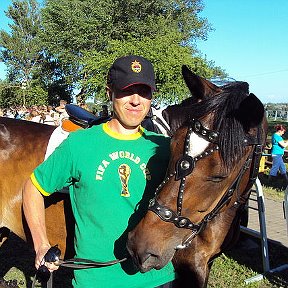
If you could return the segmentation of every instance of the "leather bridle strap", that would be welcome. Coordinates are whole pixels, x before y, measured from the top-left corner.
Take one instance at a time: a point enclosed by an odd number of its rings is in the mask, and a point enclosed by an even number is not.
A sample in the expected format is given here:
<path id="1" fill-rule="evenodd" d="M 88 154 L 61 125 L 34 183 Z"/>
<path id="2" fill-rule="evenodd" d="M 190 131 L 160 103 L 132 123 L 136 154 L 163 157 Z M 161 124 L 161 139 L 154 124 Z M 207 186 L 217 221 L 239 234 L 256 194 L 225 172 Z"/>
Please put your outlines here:
<path id="1" fill-rule="evenodd" d="M 193 223 L 190 219 L 179 214 L 179 209 L 177 209 L 177 214 L 169 208 L 162 205 L 157 201 L 155 197 L 150 200 L 148 209 L 152 211 L 158 215 L 163 221 L 173 223 L 176 227 L 190 229 L 195 236 L 201 232 L 206 225 L 208 221 L 212 220 L 219 212 L 222 208 L 231 198 L 235 190 L 237 190 L 239 184 L 242 177 L 248 168 L 251 161 L 251 156 L 252 152 L 247 159 L 245 163 L 238 174 L 235 180 L 216 205 L 211 212 L 205 215 L 201 222 L 197 224 Z"/>
<path id="2" fill-rule="evenodd" d="M 53 273 L 50 273 L 48 269 L 45 265 L 45 262 L 53 263 L 56 265 L 75 269 L 79 269 L 98 268 L 105 267 L 113 265 L 118 264 L 127 260 L 127 258 L 119 259 L 103 262 L 80 258 L 73 258 L 66 260 L 59 259 L 61 252 L 57 245 L 50 248 L 45 255 L 42 260 L 44 264 L 41 266 L 40 266 L 35 275 L 32 284 L 32 288 L 36 287 L 36 282 L 38 274 L 40 273 L 47 278 L 47 288 L 52 288 L 53 284 Z"/>
<path id="3" fill-rule="evenodd" d="M 70 258 L 72 259 L 64 260 L 60 260 L 54 264 L 64 267 L 76 269 L 77 269 L 98 268 L 110 266 L 121 263 L 127 260 L 127 258 L 111 260 L 111 261 L 102 262 L 79 258 Z"/>

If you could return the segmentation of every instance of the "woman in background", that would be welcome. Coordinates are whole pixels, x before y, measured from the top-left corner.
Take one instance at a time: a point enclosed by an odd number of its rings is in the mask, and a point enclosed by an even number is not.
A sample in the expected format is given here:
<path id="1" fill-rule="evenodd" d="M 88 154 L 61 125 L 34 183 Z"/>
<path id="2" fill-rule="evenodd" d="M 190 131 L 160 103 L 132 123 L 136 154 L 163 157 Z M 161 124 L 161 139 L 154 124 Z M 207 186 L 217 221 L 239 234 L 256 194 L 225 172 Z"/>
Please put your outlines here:
<path id="1" fill-rule="evenodd" d="M 270 179 L 272 179 L 272 177 L 276 177 L 278 173 L 279 170 L 281 174 L 286 180 L 287 185 L 288 183 L 288 178 L 285 164 L 283 160 L 284 151 L 287 146 L 288 146 L 288 142 L 284 140 L 282 136 L 286 131 L 285 125 L 277 124 L 275 127 L 276 132 L 272 135 L 272 148 L 271 152 L 273 161 L 272 163 L 272 167 L 270 171 Z"/>

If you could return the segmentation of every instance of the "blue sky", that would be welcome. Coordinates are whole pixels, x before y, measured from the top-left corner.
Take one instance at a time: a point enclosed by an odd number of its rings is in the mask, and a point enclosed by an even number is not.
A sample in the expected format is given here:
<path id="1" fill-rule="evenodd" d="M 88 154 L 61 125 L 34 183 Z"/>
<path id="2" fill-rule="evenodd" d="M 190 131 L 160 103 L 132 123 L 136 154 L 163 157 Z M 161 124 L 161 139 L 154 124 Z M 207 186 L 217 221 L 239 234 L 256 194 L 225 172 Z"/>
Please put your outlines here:
<path id="1" fill-rule="evenodd" d="M 250 86 L 250 92 L 254 93 L 259 99 L 265 103 L 270 102 L 275 103 L 284 102 L 288 102 L 288 92 L 286 88 L 286 83 L 288 79 L 288 0 L 203 0 L 205 7 L 200 16 L 207 17 L 209 22 L 213 27 L 215 31 L 210 32 L 207 41 L 198 41 L 197 45 L 203 55 L 206 55 L 207 59 L 214 61 L 216 65 L 221 67 L 234 79 L 248 82 Z M 0 29 L 8 29 L 8 20 L 4 13 L 12 2 L 9 0 L 0 0 Z M 0 62 L 0 78 L 5 79 L 5 66 Z"/>
<path id="2" fill-rule="evenodd" d="M 224 68 L 227 73 L 234 79 L 248 82 L 250 87 L 250 92 L 254 93 L 259 99 L 265 103 L 270 102 L 275 103 L 288 102 L 288 91 L 286 84 L 288 80 L 288 0 L 283 0 L 204 0 L 205 7 L 201 15 L 206 17 L 215 30 L 210 33 L 207 41 L 198 41 L 197 45 L 201 52 L 206 56 L 208 60 L 213 60 L 217 66 Z"/>

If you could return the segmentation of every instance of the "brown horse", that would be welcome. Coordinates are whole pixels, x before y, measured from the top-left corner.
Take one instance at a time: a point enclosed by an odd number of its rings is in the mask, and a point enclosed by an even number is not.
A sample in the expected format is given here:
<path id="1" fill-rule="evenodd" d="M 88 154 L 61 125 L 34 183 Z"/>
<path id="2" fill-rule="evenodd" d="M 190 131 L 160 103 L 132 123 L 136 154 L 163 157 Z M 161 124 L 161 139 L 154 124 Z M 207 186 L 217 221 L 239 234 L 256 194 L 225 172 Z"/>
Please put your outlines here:
<path id="1" fill-rule="evenodd" d="M 186 83 L 190 90 L 193 97 L 187 100 L 191 105 L 172 107 L 166 109 L 171 121 L 176 118 L 176 122 L 170 124 L 174 131 L 171 144 L 171 157 L 166 178 L 158 188 L 153 199 L 151 199 L 147 213 L 133 231 L 129 233 L 127 245 L 128 250 L 140 271 L 145 272 L 151 269 L 162 269 L 171 259 L 179 276 L 178 287 L 206 287 L 212 260 L 230 244 L 234 243 L 239 233 L 241 212 L 249 196 L 250 190 L 257 176 L 262 147 L 265 143 L 267 127 L 267 122 L 264 115 L 264 107 L 255 95 L 249 94 L 247 82 L 235 82 L 219 87 L 204 79 L 197 76 L 184 66 L 182 71 Z"/>
<path id="2" fill-rule="evenodd" d="M 22 189 L 23 185 L 37 165 L 43 161 L 49 139 L 55 127 L 22 120 L 18 120 L 0 117 L 0 173 L 1 177 L 0 182 L 0 199 L 1 203 L 0 218 L 0 239 L 2 244 L 7 237 L 7 232 L 12 231 L 22 239 L 30 241 L 30 234 L 27 228 L 22 211 Z M 69 206 L 70 202 L 67 194 L 57 192 L 54 196 L 46 198 L 46 213 L 47 231 L 49 239 L 52 243 L 58 243 L 63 253 L 67 247 L 72 248 L 73 234 L 74 230 L 73 221 L 73 217 Z M 68 234 L 66 231 L 66 221 L 69 225 Z M 68 254 L 71 255 L 74 251 L 69 249 Z"/>

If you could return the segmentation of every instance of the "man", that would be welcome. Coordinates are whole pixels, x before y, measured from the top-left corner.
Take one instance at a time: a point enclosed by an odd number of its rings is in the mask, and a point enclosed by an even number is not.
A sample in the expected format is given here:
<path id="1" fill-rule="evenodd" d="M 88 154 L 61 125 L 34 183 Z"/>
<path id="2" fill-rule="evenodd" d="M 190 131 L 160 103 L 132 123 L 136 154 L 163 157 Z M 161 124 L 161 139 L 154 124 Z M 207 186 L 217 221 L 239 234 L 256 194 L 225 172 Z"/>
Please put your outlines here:
<path id="1" fill-rule="evenodd" d="M 49 158 L 36 168 L 25 186 L 23 194 L 23 203 L 24 211 L 33 239 L 36 256 L 35 264 L 36 268 L 43 264 L 43 257 L 50 247 L 46 234 L 43 199 L 42 195 L 48 195 L 60 189 L 64 186 L 69 186 L 69 191 L 76 223 L 75 236 L 76 257 L 89 259 L 102 262 L 127 256 L 125 248 L 127 235 L 146 213 L 149 199 L 153 197 L 154 191 L 164 177 L 169 158 L 169 139 L 161 135 L 146 131 L 140 124 L 149 110 L 153 91 L 156 89 L 154 72 L 152 64 L 146 59 L 138 56 L 126 56 L 116 60 L 109 71 L 107 81 L 107 93 L 113 104 L 113 116 L 109 122 L 84 130 L 71 133 Z M 174 270 L 171 263 L 160 270 L 153 270 L 143 274 L 136 270 L 131 260 L 129 259 L 122 264 L 101 268 L 93 268 L 74 271 L 73 287 L 90 287 L 140 287 L 165 287 L 169 287 L 169 282 L 175 278 Z M 57 266 L 52 263 L 44 263 L 50 271 L 56 270 Z"/>

